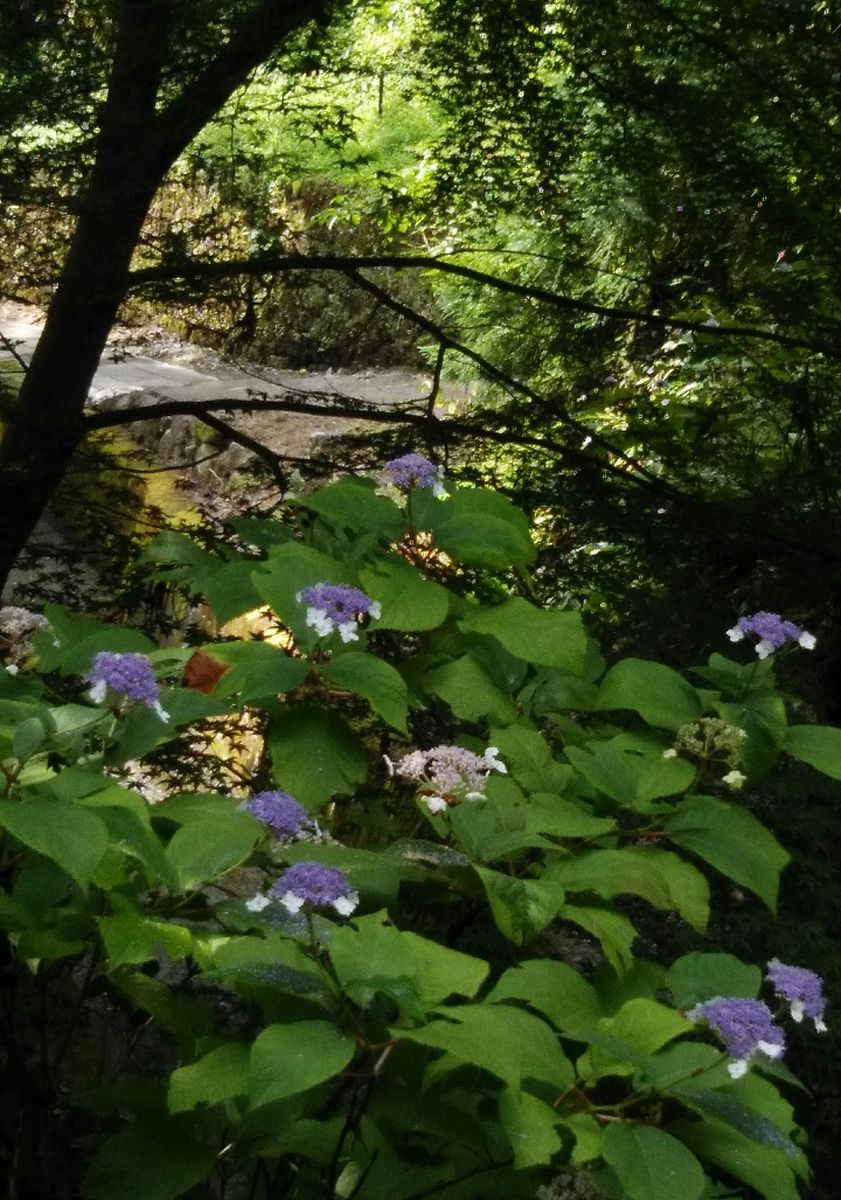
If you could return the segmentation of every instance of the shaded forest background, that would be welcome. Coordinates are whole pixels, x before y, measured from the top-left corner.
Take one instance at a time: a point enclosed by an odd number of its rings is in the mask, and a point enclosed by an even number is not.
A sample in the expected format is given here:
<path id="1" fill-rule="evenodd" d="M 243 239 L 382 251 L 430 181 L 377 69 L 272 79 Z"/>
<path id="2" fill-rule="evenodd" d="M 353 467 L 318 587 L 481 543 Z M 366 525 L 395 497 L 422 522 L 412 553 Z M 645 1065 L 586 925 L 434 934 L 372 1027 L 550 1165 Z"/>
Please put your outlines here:
<path id="1" fill-rule="evenodd" d="M 429 453 L 456 477 L 501 488 L 528 511 L 541 551 L 530 585 L 539 599 L 578 606 L 614 650 L 677 664 L 702 659 L 740 613 L 779 611 L 815 633 L 822 653 L 797 664 L 805 720 L 841 721 L 841 627 L 838 580 L 841 557 L 841 275 L 837 165 L 841 143 L 841 13 L 833 2 L 794 0 L 777 3 L 633 0 L 361 2 L 310 6 L 316 18 L 268 50 L 169 168 L 140 224 L 119 316 L 125 323 L 153 323 L 242 360 L 294 368 L 420 365 L 472 386 L 472 406 L 444 422 L 434 416 L 344 445 L 345 461 L 372 465 L 411 447 Z M 111 5 L 32 1 L 0 16 L 0 297 L 49 307 L 74 226 L 86 200 L 113 48 Z M 767 819 L 798 858 L 788 878 L 780 958 L 813 962 L 837 988 L 841 975 L 830 936 L 841 920 L 841 885 L 833 871 L 841 835 L 835 784 L 818 793 L 793 769 L 768 799 Z M 160 74 L 160 107 L 177 96 L 249 6 L 204 2 L 177 17 L 176 54 Z M 839 1131 L 839 1065 L 822 1058 L 813 1115 L 827 1169 Z M 722 935 L 737 954 L 759 935 L 732 902 Z M 14 424 L 14 370 L 7 372 L 6 417 Z"/>

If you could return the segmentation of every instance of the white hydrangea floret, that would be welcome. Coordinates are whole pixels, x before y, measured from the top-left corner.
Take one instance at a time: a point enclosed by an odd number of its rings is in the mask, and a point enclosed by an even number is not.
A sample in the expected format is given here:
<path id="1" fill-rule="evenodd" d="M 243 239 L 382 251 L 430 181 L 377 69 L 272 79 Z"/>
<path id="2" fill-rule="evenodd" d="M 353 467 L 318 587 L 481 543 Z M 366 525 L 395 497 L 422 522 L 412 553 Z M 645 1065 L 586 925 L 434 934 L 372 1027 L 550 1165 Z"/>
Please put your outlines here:
<path id="1" fill-rule="evenodd" d="M 446 812 L 448 808 L 447 802 L 443 797 L 431 795 L 429 796 L 424 796 L 423 800 L 429 812 L 433 815 L 437 815 Z"/>
<path id="2" fill-rule="evenodd" d="M 507 767 L 499 758 L 499 749 L 495 746 L 490 746 L 485 751 L 482 757 L 488 768 L 507 775 Z"/>
<path id="3" fill-rule="evenodd" d="M 347 895 L 338 897 L 333 903 L 334 909 L 342 916 L 350 916 L 359 904 L 359 897 L 358 892 L 354 891 Z"/>

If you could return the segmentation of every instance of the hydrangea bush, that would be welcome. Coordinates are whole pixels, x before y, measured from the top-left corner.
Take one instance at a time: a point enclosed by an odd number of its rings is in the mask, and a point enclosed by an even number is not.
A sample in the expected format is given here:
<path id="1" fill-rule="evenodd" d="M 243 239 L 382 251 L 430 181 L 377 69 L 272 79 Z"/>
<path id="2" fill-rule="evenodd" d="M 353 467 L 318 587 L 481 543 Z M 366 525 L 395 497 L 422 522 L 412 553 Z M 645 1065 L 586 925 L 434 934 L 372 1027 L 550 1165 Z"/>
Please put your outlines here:
<path id="1" fill-rule="evenodd" d="M 414 460 L 392 463 L 397 502 L 363 479 L 343 479 L 303 499 L 287 521 L 236 519 L 236 543 L 213 553 L 174 532 L 160 536 L 144 557 L 159 575 L 203 594 L 222 623 L 252 609 L 269 610 L 282 636 L 159 650 L 142 633 L 53 607 L 18 673 L 0 672 L 3 866 L 0 918 L 14 963 L 11 999 L 34 978 L 63 976 L 75 1000 L 38 1039 L 54 1105 L 86 1112 L 94 1125 L 82 1194 L 92 1200 L 172 1200 L 183 1195 L 398 1200 L 532 1197 L 555 1180 L 586 1176 L 590 1193 L 614 1200 L 701 1200 L 745 1185 L 769 1200 L 794 1200 L 809 1183 L 805 1136 L 794 1121 L 783 1054 L 787 1035 L 819 1037 L 828 1023 L 820 981 L 806 963 L 753 965 L 707 944 L 668 964 L 638 955 L 638 923 L 654 912 L 703 946 L 712 880 L 727 881 L 773 913 L 787 855 L 748 803 L 786 755 L 841 779 L 841 730 L 790 723 L 775 678 L 778 654 L 821 649 L 797 626 L 771 613 L 740 620 L 733 630 L 760 637 L 757 653 L 718 654 L 685 676 L 659 663 L 630 657 L 608 666 L 574 607 L 539 608 L 520 588 L 536 555 L 525 517 L 503 496 L 487 489 L 450 488 Z M 118 776 L 201 719 L 247 711 L 262 713 L 267 757 L 247 796 L 178 793 L 151 807 Z M 105 1011 L 155 1030 L 157 1050 L 80 1074 L 67 1049 Z M 202 686 L 190 686 L 189 661 L 202 654 Z"/>

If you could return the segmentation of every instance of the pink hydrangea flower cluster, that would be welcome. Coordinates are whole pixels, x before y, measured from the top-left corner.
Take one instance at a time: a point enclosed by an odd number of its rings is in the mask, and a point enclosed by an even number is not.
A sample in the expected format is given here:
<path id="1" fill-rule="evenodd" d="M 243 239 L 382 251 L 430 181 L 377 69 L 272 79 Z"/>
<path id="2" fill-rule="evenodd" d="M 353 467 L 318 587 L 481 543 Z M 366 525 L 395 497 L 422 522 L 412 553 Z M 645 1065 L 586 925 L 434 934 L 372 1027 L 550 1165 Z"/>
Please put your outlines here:
<path id="1" fill-rule="evenodd" d="M 440 813 L 464 800 L 482 800 L 487 779 L 492 771 L 507 773 L 506 765 L 499 760 L 497 747 L 489 747 L 482 756 L 456 745 L 440 745 L 427 750 L 412 751 L 395 764 L 385 758 L 390 772 L 417 784 L 420 798 L 432 814 Z"/>

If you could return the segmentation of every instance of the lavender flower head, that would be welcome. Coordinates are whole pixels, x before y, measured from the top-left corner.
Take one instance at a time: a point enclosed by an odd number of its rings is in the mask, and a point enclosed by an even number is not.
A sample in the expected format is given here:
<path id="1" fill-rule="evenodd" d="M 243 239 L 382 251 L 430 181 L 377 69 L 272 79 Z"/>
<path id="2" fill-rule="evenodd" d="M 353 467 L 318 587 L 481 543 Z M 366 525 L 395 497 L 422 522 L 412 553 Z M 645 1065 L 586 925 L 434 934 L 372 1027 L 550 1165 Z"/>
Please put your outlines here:
<path id="1" fill-rule="evenodd" d="M 389 461 L 386 468 L 391 477 L 391 481 L 397 488 L 407 491 L 413 487 L 431 489 L 436 498 L 445 499 L 448 494 L 444 487 L 440 468 L 422 455 L 415 453 L 410 453 Z"/>
<path id="2" fill-rule="evenodd" d="M 359 589 L 348 585 L 335 585 L 327 583 L 320 583 L 303 589 L 295 595 L 298 602 L 307 604 L 306 623 L 321 636 L 327 636 L 337 629 L 343 642 L 358 640 L 357 620 L 367 615 L 377 619 L 381 614 L 380 602 L 374 601 Z"/>
<path id="3" fill-rule="evenodd" d="M 755 647 L 758 657 L 762 660 L 791 641 L 806 649 L 812 650 L 817 642 L 814 636 L 792 622 L 786 621 L 778 614 L 762 611 L 749 616 L 740 618 L 732 628 L 726 631 L 731 642 L 741 641 L 747 634 L 753 634 L 759 639 Z"/>
<path id="4" fill-rule="evenodd" d="M 271 829 L 276 836 L 288 842 L 303 833 L 311 833 L 316 831 L 315 823 L 306 809 L 288 793 L 278 790 L 258 792 L 240 806 L 242 810 L 249 813 Z"/>
<path id="5" fill-rule="evenodd" d="M 7 657 L 6 669 L 9 674 L 17 674 L 21 665 L 32 651 L 31 638 L 34 633 L 48 626 L 48 621 L 43 615 L 19 606 L 1 606 L 0 611 L 0 648 Z"/>
<path id="6" fill-rule="evenodd" d="M 138 653 L 119 653 L 103 651 L 94 656 L 88 679 L 92 685 L 89 692 L 90 699 L 95 703 L 101 703 L 109 690 L 122 696 L 129 700 L 142 702 L 163 721 L 169 721 L 169 716 L 160 704 L 160 688 L 150 661 L 146 655 Z"/>
<path id="7" fill-rule="evenodd" d="M 826 1027 L 823 1018 L 826 1003 L 823 994 L 821 977 L 808 969 L 786 965 L 773 958 L 768 964 L 766 978 L 774 988 L 776 995 L 788 1001 L 792 1018 L 795 1022 L 800 1023 L 805 1015 L 813 1020 L 815 1028 L 818 1032 L 826 1032 Z"/>
<path id="8" fill-rule="evenodd" d="M 314 861 L 304 861 L 292 865 L 282 873 L 270 889 L 268 895 L 257 895 L 245 903 L 249 911 L 260 912 L 274 900 L 278 900 L 290 914 L 297 914 L 305 905 L 312 909 L 332 907 L 342 916 L 349 916 L 359 904 L 358 894 L 341 871 Z"/>
<path id="9" fill-rule="evenodd" d="M 492 770 L 507 774 L 507 767 L 499 760 L 497 747 L 489 747 L 481 756 L 461 747 L 450 745 L 440 745 L 425 751 L 419 750 L 410 753 L 395 764 L 385 758 L 390 772 L 417 783 L 420 796 L 432 814 L 444 812 L 449 806 L 458 804 L 463 800 L 483 800 L 485 784 Z"/>
<path id="10" fill-rule="evenodd" d="M 728 1073 L 736 1080 L 746 1074 L 751 1058 L 760 1053 L 772 1059 L 779 1059 L 785 1051 L 785 1039 L 783 1031 L 774 1024 L 772 1013 L 763 1002 L 749 999 L 717 997 L 697 1006 L 686 1014 L 690 1021 L 706 1021 L 710 1028 L 724 1041 L 728 1054 L 735 1060 L 728 1065 Z"/>

